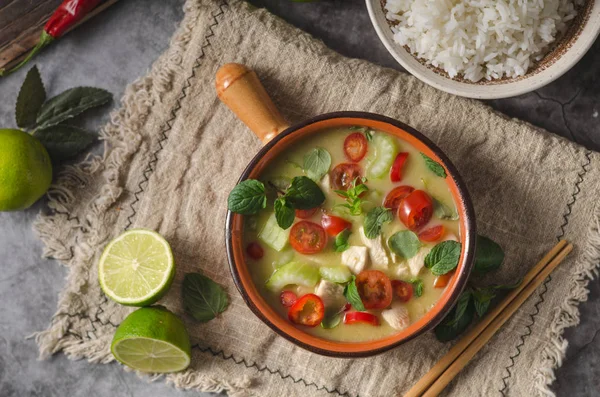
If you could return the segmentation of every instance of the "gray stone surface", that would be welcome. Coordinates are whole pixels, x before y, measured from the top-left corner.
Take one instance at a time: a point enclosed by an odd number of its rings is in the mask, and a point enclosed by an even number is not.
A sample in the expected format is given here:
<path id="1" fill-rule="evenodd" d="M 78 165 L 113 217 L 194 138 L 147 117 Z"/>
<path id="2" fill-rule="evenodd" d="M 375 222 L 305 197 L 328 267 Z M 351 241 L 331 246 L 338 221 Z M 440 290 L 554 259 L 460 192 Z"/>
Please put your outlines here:
<path id="1" fill-rule="evenodd" d="M 55 310 L 58 294 L 64 282 L 67 270 L 55 261 L 40 259 L 42 247 L 33 234 L 31 225 L 37 213 L 44 208 L 44 202 L 22 213 L 0 213 L 0 396 L 177 396 L 185 394 L 161 383 L 149 384 L 114 364 L 104 365 L 69 361 L 61 353 L 46 361 L 37 361 L 37 346 L 26 336 L 45 327 Z M 120 98 L 126 85 L 146 72 L 153 61 L 168 45 L 168 41 L 182 15 L 183 0 L 129 0 L 120 2 L 103 14 L 70 34 L 37 58 L 48 92 L 52 95 L 72 86 L 85 85 L 104 87 Z M 600 131 L 597 117 L 600 110 L 600 81 L 597 77 L 600 64 L 600 42 L 596 42 L 594 49 L 567 74 L 548 86 L 533 93 L 510 99 L 488 101 L 491 106 L 509 115 L 523 119 L 580 143 L 591 149 L 600 150 Z M 294 3 L 289 0 L 252 0 L 257 6 L 265 6 L 288 21 L 322 39 L 327 45 L 345 55 L 369 60 L 384 66 L 401 69 L 378 40 L 370 23 L 362 0 L 323 1 L 316 3 Z M 559 396 L 588 396 L 598 394 L 600 369 L 600 285 L 597 280 L 590 283 L 590 300 L 580 306 L 582 321 L 578 327 L 567 330 L 566 335 L 570 342 L 567 358 L 558 372 L 555 388 Z M 14 100 L 25 72 L 22 71 L 0 81 L 0 126 L 13 127 Z M 85 126 L 93 130 L 107 121 L 109 111 L 107 107 L 87 116 Z"/>

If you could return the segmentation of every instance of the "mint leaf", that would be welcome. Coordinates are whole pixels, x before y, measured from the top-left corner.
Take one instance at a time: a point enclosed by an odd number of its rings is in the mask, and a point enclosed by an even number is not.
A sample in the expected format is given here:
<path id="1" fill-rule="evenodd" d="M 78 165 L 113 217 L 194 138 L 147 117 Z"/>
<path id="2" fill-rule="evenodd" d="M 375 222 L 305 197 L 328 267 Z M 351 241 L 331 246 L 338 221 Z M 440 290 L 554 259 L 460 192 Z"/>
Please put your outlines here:
<path id="1" fill-rule="evenodd" d="M 59 125 L 36 130 L 33 134 L 42 144 L 45 147 L 53 162 L 59 162 L 73 157 L 80 153 L 91 145 L 95 139 L 94 135 L 86 131 L 79 128 L 67 125 Z"/>
<path id="2" fill-rule="evenodd" d="M 356 277 L 352 275 L 352 280 L 347 284 L 344 290 L 344 295 L 348 302 L 358 311 L 364 311 L 366 310 L 358 292 L 355 281 Z"/>
<path id="3" fill-rule="evenodd" d="M 461 294 L 456 305 L 449 313 L 442 322 L 436 327 L 434 331 L 437 339 L 442 342 L 446 342 L 455 338 L 467 328 L 473 320 L 475 312 L 471 292 L 468 290 Z"/>
<path id="4" fill-rule="evenodd" d="M 368 191 L 369 189 L 364 183 L 366 179 L 357 177 L 352 182 L 351 186 L 346 191 L 342 190 L 334 190 L 334 192 L 340 195 L 346 199 L 346 204 L 337 204 L 336 207 L 342 207 L 348 209 L 351 215 L 356 216 L 363 214 L 362 207 L 363 201 L 360 196 L 364 193 Z M 359 180 L 361 183 L 357 184 Z"/>
<path id="5" fill-rule="evenodd" d="M 485 287 L 483 288 L 475 288 L 472 292 L 474 303 L 475 310 L 478 316 L 481 317 L 488 311 L 491 301 L 497 296 L 493 287 Z"/>
<path id="6" fill-rule="evenodd" d="M 425 258 L 425 266 L 430 269 L 433 274 L 437 276 L 445 274 L 453 270 L 457 267 L 461 252 L 461 245 L 459 242 L 448 240 L 440 243 L 433 247 L 433 248 Z"/>
<path id="7" fill-rule="evenodd" d="M 455 210 L 451 208 L 443 202 L 430 194 L 433 202 L 434 214 L 438 219 L 447 220 L 459 220 L 458 214 Z"/>
<path id="8" fill-rule="evenodd" d="M 421 246 L 421 243 L 417 235 L 413 232 L 408 230 L 403 230 L 405 231 L 400 231 L 392 235 L 388 240 L 388 244 L 392 251 L 406 259 L 410 259 L 416 255 Z"/>
<path id="9" fill-rule="evenodd" d="M 504 253 L 501 247 L 496 243 L 490 239 L 482 235 L 478 235 L 477 238 L 474 271 L 481 275 L 498 269 L 504 261 Z"/>
<path id="10" fill-rule="evenodd" d="M 216 283 L 209 278 L 199 273 L 187 273 L 183 281 L 182 290 L 184 307 L 187 312 L 199 322 L 206 322 L 216 317 L 228 307 L 229 301 L 227 293 L 222 286 Z"/>
<path id="11" fill-rule="evenodd" d="M 341 314 L 337 313 L 329 316 L 325 316 L 321 323 L 321 327 L 325 329 L 329 329 L 334 328 L 340 324 L 341 320 Z"/>
<path id="12" fill-rule="evenodd" d="M 314 148 L 304 156 L 304 164 L 303 168 L 306 173 L 311 180 L 317 181 L 321 180 L 324 175 L 328 172 L 331 165 L 331 156 L 328 151 L 322 148 Z"/>
<path id="13" fill-rule="evenodd" d="M 229 195 L 228 200 L 228 209 L 233 212 L 245 215 L 249 215 L 256 214 L 260 209 L 264 209 L 266 207 L 267 201 L 264 184 L 258 180 L 248 179 L 236 185 Z"/>
<path id="14" fill-rule="evenodd" d="M 285 195 L 287 201 L 290 206 L 295 209 L 311 209 L 320 206 L 325 200 L 325 195 L 317 184 L 309 178 L 304 176 L 297 177 L 294 177 L 288 190 Z"/>
<path id="15" fill-rule="evenodd" d="M 424 160 L 428 169 L 438 176 L 444 178 L 446 178 L 447 175 L 445 170 L 443 166 L 423 153 L 420 153 Z"/>
<path id="16" fill-rule="evenodd" d="M 415 296 L 417 297 L 421 297 L 423 293 L 424 284 L 422 280 L 420 279 L 413 279 L 409 282 L 413 285 L 413 291 Z"/>
<path id="17" fill-rule="evenodd" d="M 380 235 L 383 224 L 391 222 L 393 220 L 393 216 L 392 212 L 388 209 L 383 207 L 376 207 L 369 211 L 366 216 L 364 223 L 365 236 L 370 239 L 373 239 Z"/>
<path id="18" fill-rule="evenodd" d="M 112 98 L 112 94 L 105 90 L 92 87 L 77 87 L 68 90 L 48 100 L 41 108 L 36 121 L 40 129 L 55 125 L 78 115 L 88 109 L 108 103 Z"/>
<path id="19" fill-rule="evenodd" d="M 280 197 L 275 200 L 274 205 L 275 214 L 278 225 L 283 229 L 288 229 L 292 225 L 295 218 L 295 212 L 286 201 L 285 197 Z"/>
<path id="20" fill-rule="evenodd" d="M 37 66 L 33 66 L 28 72 L 19 92 L 17 99 L 15 111 L 15 117 L 17 126 L 21 128 L 25 128 L 33 125 L 36 121 L 36 117 L 39 111 L 46 99 L 46 92 Z"/>
<path id="21" fill-rule="evenodd" d="M 366 129 L 364 132 L 365 135 L 368 142 L 369 140 L 369 142 L 373 141 L 373 131 L 369 129 Z"/>
<path id="22" fill-rule="evenodd" d="M 338 233 L 336 237 L 335 236 L 334 247 L 336 252 L 342 252 L 348 249 L 350 246 L 348 242 L 348 239 L 351 233 L 350 229 L 346 229 Z"/>

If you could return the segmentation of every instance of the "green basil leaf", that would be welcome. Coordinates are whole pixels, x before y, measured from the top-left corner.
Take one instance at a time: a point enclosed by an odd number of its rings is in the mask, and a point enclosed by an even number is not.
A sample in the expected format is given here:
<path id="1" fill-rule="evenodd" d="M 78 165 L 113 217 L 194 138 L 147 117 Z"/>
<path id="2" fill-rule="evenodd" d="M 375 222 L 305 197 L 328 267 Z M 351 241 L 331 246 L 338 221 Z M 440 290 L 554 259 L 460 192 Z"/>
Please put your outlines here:
<path id="1" fill-rule="evenodd" d="M 25 128 L 35 124 L 37 115 L 39 111 L 46 99 L 46 92 L 37 66 L 33 66 L 28 72 L 19 92 L 17 99 L 15 111 L 15 117 L 17 126 L 21 128 Z"/>
<path id="2" fill-rule="evenodd" d="M 309 178 L 304 176 L 299 176 L 293 178 L 290 186 L 285 196 L 289 204 L 295 209 L 310 209 L 320 206 L 325 200 L 325 195 L 317 184 Z"/>
<path id="3" fill-rule="evenodd" d="M 461 251 L 461 244 L 458 242 L 450 240 L 436 244 L 425 258 L 425 266 L 430 269 L 433 274 L 437 276 L 445 274 L 453 270 L 457 267 Z"/>
<path id="4" fill-rule="evenodd" d="M 478 235 L 477 237 L 475 261 L 474 269 L 477 274 L 485 274 L 491 271 L 497 270 L 501 265 L 504 260 L 504 253 L 501 247 L 496 243 L 490 239 L 484 236 Z"/>
<path id="5" fill-rule="evenodd" d="M 334 328 L 340 324 L 341 320 L 341 314 L 337 314 L 329 316 L 325 316 L 321 323 L 321 327 L 325 329 L 330 329 Z"/>
<path id="6" fill-rule="evenodd" d="M 369 211 L 366 216 L 364 223 L 365 236 L 370 239 L 373 239 L 380 235 L 383 224 L 391 222 L 393 220 L 393 216 L 392 212 L 388 209 L 384 207 L 376 207 Z"/>
<path id="7" fill-rule="evenodd" d="M 206 322 L 216 317 L 228 307 L 229 301 L 227 293 L 222 286 L 216 283 L 209 278 L 199 273 L 189 273 L 185 275 L 182 286 L 183 301 L 185 309 L 188 313 L 198 321 L 202 322 Z"/>
<path id="8" fill-rule="evenodd" d="M 41 142 L 48 152 L 53 162 L 59 162 L 73 157 L 80 153 L 91 145 L 95 139 L 94 135 L 86 131 L 79 128 L 67 125 L 59 125 L 37 130 L 32 134 Z"/>
<path id="9" fill-rule="evenodd" d="M 348 242 L 348 239 L 351 233 L 350 229 L 346 229 L 338 233 L 336 237 L 335 236 L 334 247 L 336 252 L 342 252 L 348 249 L 350 246 Z"/>
<path id="10" fill-rule="evenodd" d="M 408 230 L 403 230 L 405 231 L 400 231 L 394 234 L 389 238 L 388 243 L 389 246 L 392 251 L 406 259 L 410 259 L 416 255 L 421 246 L 421 243 L 417 235 L 413 232 Z"/>
<path id="11" fill-rule="evenodd" d="M 460 296 L 456 306 L 452 309 L 442 322 L 437 326 L 434 331 L 437 339 L 442 342 L 447 342 L 457 337 L 461 333 L 468 328 L 474 317 L 475 311 L 473 302 L 471 298 L 471 293 L 467 290 Z"/>
<path id="12" fill-rule="evenodd" d="M 410 282 L 413 286 L 414 295 L 417 297 L 421 297 L 423 293 L 424 283 L 421 279 L 412 279 Z"/>
<path id="13" fill-rule="evenodd" d="M 280 197 L 275 200 L 274 205 L 275 214 L 278 225 L 283 229 L 288 229 L 292 225 L 295 218 L 295 212 L 286 201 L 285 197 Z"/>
<path id="14" fill-rule="evenodd" d="M 447 175 L 445 170 L 443 166 L 423 153 L 420 153 L 424 160 L 428 169 L 438 176 L 444 178 L 446 178 Z"/>
<path id="15" fill-rule="evenodd" d="M 56 125 L 66 120 L 76 116 L 88 109 L 108 103 L 112 98 L 112 94 L 105 90 L 91 87 L 77 87 L 68 90 L 50 99 L 41 107 L 36 120 L 39 128 L 44 128 L 49 126 Z"/>
<path id="16" fill-rule="evenodd" d="M 355 281 L 356 277 L 352 275 L 352 280 L 347 284 L 344 290 L 344 295 L 347 301 L 358 311 L 366 311 L 363 303 L 358 292 Z"/>
<path id="17" fill-rule="evenodd" d="M 322 148 L 314 148 L 304 156 L 304 170 L 310 179 L 317 181 L 321 180 L 324 175 L 328 172 L 331 165 L 331 156 L 328 151 Z"/>
<path id="18" fill-rule="evenodd" d="M 255 214 L 260 210 L 266 208 L 267 201 L 264 184 L 258 180 L 248 179 L 236 185 L 229 195 L 228 200 L 228 209 L 233 212 L 245 215 L 250 215 Z"/>
<path id="19" fill-rule="evenodd" d="M 458 214 L 455 210 L 450 207 L 440 200 L 431 195 L 430 196 L 433 202 L 434 214 L 437 218 L 444 220 L 459 220 Z"/>

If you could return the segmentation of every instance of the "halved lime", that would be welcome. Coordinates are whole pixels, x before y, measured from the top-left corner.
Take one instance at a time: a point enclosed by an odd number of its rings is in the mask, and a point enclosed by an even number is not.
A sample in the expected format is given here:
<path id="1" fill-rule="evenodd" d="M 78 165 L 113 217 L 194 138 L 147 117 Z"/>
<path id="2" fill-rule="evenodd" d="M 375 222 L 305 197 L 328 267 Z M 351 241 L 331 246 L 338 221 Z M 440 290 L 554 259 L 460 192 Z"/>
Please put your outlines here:
<path id="1" fill-rule="evenodd" d="M 118 361 L 138 371 L 157 373 L 165 373 L 181 371 L 189 366 L 191 358 L 191 346 L 188 334 L 182 321 L 174 314 L 161 306 L 141 308 L 132 313 L 120 324 L 115 333 L 111 346 L 111 352 Z"/>
<path id="2" fill-rule="evenodd" d="M 140 306 L 149 305 L 159 300 L 169 288 L 174 278 L 175 268 L 172 252 L 168 243 L 164 238 L 154 231 L 139 229 L 133 229 L 122 234 L 110 242 L 105 249 L 99 261 L 99 280 L 101 287 L 105 294 L 115 301 L 123 305 Z"/>

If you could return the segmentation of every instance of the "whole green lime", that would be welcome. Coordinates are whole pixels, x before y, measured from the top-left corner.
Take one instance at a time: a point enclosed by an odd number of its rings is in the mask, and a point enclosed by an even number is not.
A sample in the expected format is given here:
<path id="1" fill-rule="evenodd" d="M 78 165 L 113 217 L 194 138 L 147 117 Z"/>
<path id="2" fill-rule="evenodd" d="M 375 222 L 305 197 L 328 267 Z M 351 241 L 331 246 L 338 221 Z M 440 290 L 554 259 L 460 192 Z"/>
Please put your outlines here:
<path id="1" fill-rule="evenodd" d="M 136 370 L 144 372 L 161 373 L 178 372 L 188 367 L 191 359 L 191 345 L 188 333 L 183 322 L 174 314 L 162 306 L 153 306 L 138 309 L 125 318 L 115 332 L 111 346 L 111 352 L 118 361 Z"/>
<path id="2" fill-rule="evenodd" d="M 26 209 L 38 200 L 48 189 L 52 180 L 52 166 L 48 153 L 42 144 L 34 137 L 23 131 L 11 129 L 0 129 L 0 211 L 10 211 Z"/>

